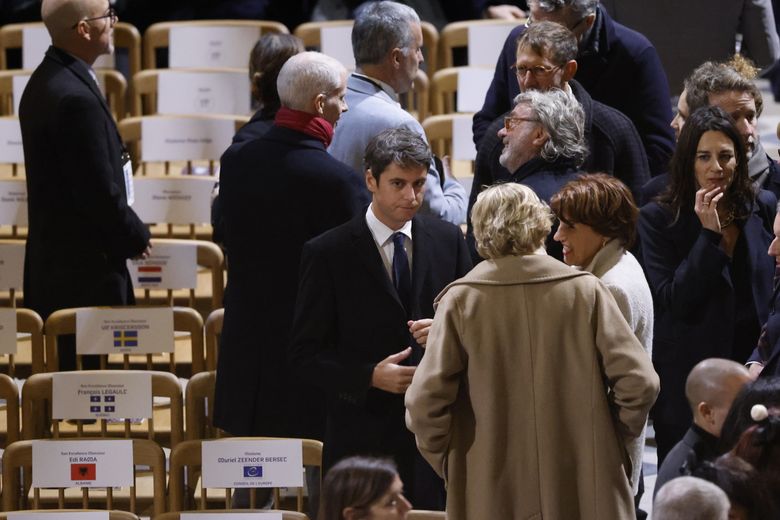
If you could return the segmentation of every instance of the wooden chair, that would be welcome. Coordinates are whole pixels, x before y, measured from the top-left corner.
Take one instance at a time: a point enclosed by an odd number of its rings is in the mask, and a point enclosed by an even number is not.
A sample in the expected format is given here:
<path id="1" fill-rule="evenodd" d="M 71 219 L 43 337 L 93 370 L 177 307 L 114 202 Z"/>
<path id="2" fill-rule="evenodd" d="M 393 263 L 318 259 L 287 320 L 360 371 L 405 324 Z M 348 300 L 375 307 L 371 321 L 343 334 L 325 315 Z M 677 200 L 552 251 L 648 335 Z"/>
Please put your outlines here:
<path id="1" fill-rule="evenodd" d="M 177 27 L 235 27 L 239 28 L 254 27 L 258 29 L 258 37 L 265 33 L 290 33 L 285 25 L 279 22 L 263 20 L 200 20 L 196 21 L 177 21 L 156 23 L 148 27 L 144 35 L 144 69 L 158 69 L 157 56 L 158 49 L 169 47 L 171 29 Z M 249 56 L 247 52 L 246 61 L 248 62 Z"/>
<path id="2" fill-rule="evenodd" d="M 447 520 L 446 512 L 435 511 L 417 510 L 411 510 L 408 514 L 407 520 Z"/>
<path id="3" fill-rule="evenodd" d="M 412 87 L 408 92 L 399 95 L 399 101 L 404 109 L 414 116 L 421 123 L 430 113 L 429 105 L 430 93 L 430 82 L 427 75 L 423 70 L 419 69 L 416 74 Z"/>
<path id="4" fill-rule="evenodd" d="M 118 49 L 127 49 L 129 60 L 129 69 L 131 77 L 141 69 L 141 40 L 140 33 L 133 25 L 122 22 L 117 22 L 114 27 L 114 46 Z M 43 27 L 43 22 L 35 22 L 31 23 L 8 24 L 0 28 L 0 70 L 8 70 L 7 53 L 8 49 L 22 48 L 23 42 L 23 33 L 26 28 L 38 29 Z"/>
<path id="5" fill-rule="evenodd" d="M 512 29 L 524 23 L 524 20 L 510 20 L 489 19 L 485 20 L 473 20 L 454 22 L 446 25 L 439 34 L 438 51 L 438 59 L 437 64 L 439 69 L 453 66 L 453 49 L 460 47 L 468 47 L 469 43 L 468 39 L 469 31 L 469 27 L 481 26 L 503 31 L 507 33 Z M 493 56 L 485 56 L 486 64 L 494 66 L 502 49 L 499 46 Z M 474 63 L 469 63 L 469 65 L 479 65 Z"/>
<path id="6" fill-rule="evenodd" d="M 472 121 L 473 114 L 446 114 L 444 115 L 436 115 L 428 117 L 422 124 L 433 153 L 440 157 L 453 154 L 453 122 L 458 119 Z"/>
<path id="7" fill-rule="evenodd" d="M 205 368 L 203 336 L 203 321 L 199 313 L 192 308 L 182 307 L 173 307 L 174 332 L 188 333 L 190 341 L 191 369 L 192 374 L 202 372 Z M 56 311 L 49 316 L 45 323 L 46 365 L 46 372 L 59 371 L 57 345 L 57 336 L 76 333 L 76 317 L 78 310 L 87 308 L 70 308 Z M 154 370 L 154 354 L 138 355 L 122 354 L 121 368 L 126 370 L 130 369 L 131 362 L 135 363 L 139 357 L 145 357 L 145 370 Z M 168 362 L 168 368 L 171 373 L 176 373 L 176 355 L 171 353 Z M 108 355 L 100 355 L 100 369 L 105 370 L 108 366 Z M 76 355 L 77 370 L 82 368 L 81 355 Z M 116 309 L 121 309 L 124 307 L 110 307 Z M 132 309 L 138 307 L 128 307 Z"/>
<path id="8" fill-rule="evenodd" d="M 211 509 L 209 510 L 195 510 L 176 512 L 169 512 L 158 516 L 153 520 L 180 520 L 182 514 L 194 515 L 205 514 L 219 514 L 220 518 L 224 517 L 229 520 L 231 516 L 235 516 L 253 512 L 258 513 L 281 513 L 283 520 L 309 520 L 309 518 L 305 513 L 280 510 L 247 510 L 235 510 L 223 509 L 215 510 Z M 240 516 L 235 520 L 241 520 Z"/>
<path id="9" fill-rule="evenodd" d="M 224 285 L 224 255 L 219 247 L 212 242 L 200 240 L 166 239 L 156 239 L 151 239 L 152 249 L 152 254 L 163 247 L 196 247 L 196 265 L 192 266 L 196 271 L 196 287 L 179 287 L 175 289 L 140 289 L 136 285 L 136 301 L 145 305 L 164 304 L 173 307 L 176 303 L 193 308 L 205 308 L 204 316 L 223 305 Z M 165 267 L 176 270 L 178 266 L 170 265 Z M 182 293 L 186 293 L 186 297 L 182 298 Z"/>
<path id="10" fill-rule="evenodd" d="M 439 33 L 435 26 L 429 22 L 422 21 L 421 26 L 423 42 L 424 68 L 428 76 L 433 76 L 438 69 L 438 51 Z"/>
<path id="11" fill-rule="evenodd" d="M 33 455 L 33 442 L 58 442 L 53 440 L 22 440 L 9 445 L 3 453 L 2 464 L 3 486 L 2 502 L 4 511 L 18 511 L 30 508 L 39 509 L 43 504 L 40 488 L 32 487 L 33 496 L 31 505 L 24 480 L 32 477 Z M 129 488 L 129 511 L 136 513 L 141 509 L 136 490 L 143 473 L 151 473 L 153 489 L 152 502 L 153 517 L 165 512 L 166 504 L 165 491 L 166 487 L 165 458 L 163 451 L 155 442 L 145 439 L 132 439 L 133 451 L 134 485 Z M 81 507 L 86 509 L 90 507 L 90 500 L 105 502 L 107 509 L 114 509 L 118 499 L 113 488 L 81 488 Z M 66 497 L 65 488 L 57 488 L 56 507 L 62 509 L 66 508 Z M 80 438 L 73 441 L 87 444 L 99 439 Z M 125 442 L 114 438 L 111 442 Z"/>
<path id="12" fill-rule="evenodd" d="M 441 115 L 457 113 L 472 113 L 480 110 L 486 93 L 493 76 L 493 70 L 482 67 L 451 67 L 440 69 L 433 77 L 431 83 L 431 114 L 436 115 Z M 471 85 L 475 92 L 483 90 L 478 103 L 470 103 L 474 109 L 458 109 L 457 95 L 461 76 L 469 73 L 473 77 L 465 76 L 464 81 L 475 81 L 478 85 Z"/>
<path id="13" fill-rule="evenodd" d="M 18 440 L 20 436 L 19 403 L 19 390 L 15 381 L 9 376 L 4 374 L 0 374 L 0 399 L 4 400 L 5 404 L 0 409 L 5 409 L 5 424 L 2 446 L 3 448 Z"/>
<path id="14" fill-rule="evenodd" d="M 7 373 L 10 377 L 27 376 L 28 370 L 18 371 L 20 358 L 25 368 L 29 365 L 29 373 L 39 373 L 45 371 L 45 354 L 43 330 L 43 320 L 36 312 L 25 308 L 15 308 L 17 333 L 22 333 L 30 336 L 17 339 L 17 354 L 0 355 L 0 359 L 7 356 L 2 362 L 7 368 Z M 18 347 L 25 347 L 21 353 Z M 29 354 L 27 347 L 29 343 Z"/>
<path id="15" fill-rule="evenodd" d="M 185 434 L 187 440 L 214 439 L 226 436 L 223 431 L 213 426 L 213 418 L 216 372 L 211 371 L 197 373 L 190 379 L 186 387 L 185 402 L 186 430 Z"/>
<path id="16" fill-rule="evenodd" d="M 196 496 L 196 479 L 192 478 L 193 474 L 199 474 L 202 462 L 202 440 L 188 440 L 179 444 L 172 452 L 170 461 L 169 484 L 169 502 L 170 512 L 183 511 L 191 498 Z M 303 438 L 303 466 L 322 466 L 322 442 Z M 194 504 L 194 508 L 205 510 L 208 502 L 207 489 L 201 487 L 199 500 Z M 231 509 L 231 489 L 224 489 L 224 509 Z M 298 512 L 303 512 L 303 490 L 299 487 L 296 508 Z M 254 489 L 250 493 L 250 508 L 253 509 L 257 507 Z M 280 500 L 278 492 L 274 495 L 274 507 L 279 509 Z M 228 440 L 248 440 L 271 439 L 255 437 L 253 438 L 232 438 Z M 189 474 L 191 478 L 185 483 L 185 474 Z M 227 439 L 214 442 L 227 442 Z"/>
<path id="17" fill-rule="evenodd" d="M 20 512 L 33 513 L 37 515 L 56 515 L 62 513 L 81 513 L 79 512 L 87 513 L 104 512 L 104 510 L 90 509 L 54 509 L 50 510 L 25 510 Z M 132 513 L 123 511 L 114 510 L 107 512 L 109 513 L 108 520 L 140 520 L 138 516 Z M 0 513 L 0 520 L 8 520 L 8 513 Z"/>
<path id="18" fill-rule="evenodd" d="M 207 318 L 205 324 L 206 362 L 207 370 L 216 370 L 218 357 L 218 350 L 224 318 L 224 309 L 220 308 L 211 312 Z"/>
<path id="19" fill-rule="evenodd" d="M 153 417 L 144 417 L 146 425 L 133 424 L 132 420 L 127 418 L 121 424 L 99 418 L 95 424 L 88 424 L 78 419 L 75 426 L 66 422 L 69 418 L 53 419 L 52 407 L 54 372 L 35 374 L 26 380 L 22 397 L 22 439 L 41 439 L 45 438 L 62 439 L 76 437 L 113 437 L 136 438 L 143 437 L 171 448 L 183 440 L 184 426 L 182 389 L 179 381 L 173 374 L 166 372 L 150 371 L 152 398 L 163 398 L 168 402 L 163 406 L 153 406 Z M 142 373 L 146 371 L 82 371 L 84 377 L 94 374 L 133 373 Z"/>

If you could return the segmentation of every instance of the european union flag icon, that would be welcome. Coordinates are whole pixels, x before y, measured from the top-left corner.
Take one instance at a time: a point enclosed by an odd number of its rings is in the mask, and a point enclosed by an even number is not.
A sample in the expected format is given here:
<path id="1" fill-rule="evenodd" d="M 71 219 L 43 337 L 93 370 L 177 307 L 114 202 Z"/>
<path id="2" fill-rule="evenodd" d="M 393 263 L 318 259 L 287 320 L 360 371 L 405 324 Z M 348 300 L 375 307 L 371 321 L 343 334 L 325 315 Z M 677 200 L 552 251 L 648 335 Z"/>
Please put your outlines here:
<path id="1" fill-rule="evenodd" d="M 243 466 L 243 476 L 253 478 L 259 478 L 263 476 L 263 471 L 262 466 Z"/>
<path id="2" fill-rule="evenodd" d="M 127 347 L 138 347 L 138 330 L 114 330 L 113 333 L 113 346 L 118 348 Z"/>
<path id="3" fill-rule="evenodd" d="M 115 406 L 104 406 L 104 411 L 107 412 L 115 412 Z"/>
<path id="4" fill-rule="evenodd" d="M 100 402 L 100 396 L 98 395 L 91 395 L 90 398 L 90 402 Z"/>
<path id="5" fill-rule="evenodd" d="M 90 412 L 95 413 L 99 413 L 100 411 L 100 406 L 90 406 Z"/>
<path id="6" fill-rule="evenodd" d="M 105 396 L 104 397 L 104 401 L 107 402 L 115 402 L 115 396 L 113 395 L 107 395 Z"/>

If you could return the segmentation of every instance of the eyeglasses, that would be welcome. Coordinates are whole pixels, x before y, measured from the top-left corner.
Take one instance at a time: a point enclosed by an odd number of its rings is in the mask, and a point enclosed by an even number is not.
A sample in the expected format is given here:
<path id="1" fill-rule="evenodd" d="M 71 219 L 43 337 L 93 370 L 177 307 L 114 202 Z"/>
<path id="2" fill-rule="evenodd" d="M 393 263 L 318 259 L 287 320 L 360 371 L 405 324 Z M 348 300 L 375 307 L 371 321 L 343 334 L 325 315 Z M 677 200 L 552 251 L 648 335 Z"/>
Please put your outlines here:
<path id="1" fill-rule="evenodd" d="M 523 79 L 529 71 L 532 76 L 536 78 L 543 77 L 551 73 L 556 70 L 561 68 L 561 66 L 554 66 L 552 67 L 548 66 L 538 65 L 533 67 L 517 66 L 512 67 L 515 71 L 515 73 L 518 79 Z"/>
<path id="2" fill-rule="evenodd" d="M 112 27 L 116 24 L 118 18 L 116 12 L 113 7 L 109 7 L 108 11 L 106 14 L 96 17 L 83 19 L 73 25 L 70 29 L 75 29 L 81 21 L 86 22 L 95 21 L 108 18 Z"/>
<path id="3" fill-rule="evenodd" d="M 539 122 L 539 119 L 529 118 L 513 117 L 509 116 L 504 118 L 504 127 L 507 132 L 510 132 L 516 128 L 519 124 L 519 123 L 524 121 L 529 122 Z"/>

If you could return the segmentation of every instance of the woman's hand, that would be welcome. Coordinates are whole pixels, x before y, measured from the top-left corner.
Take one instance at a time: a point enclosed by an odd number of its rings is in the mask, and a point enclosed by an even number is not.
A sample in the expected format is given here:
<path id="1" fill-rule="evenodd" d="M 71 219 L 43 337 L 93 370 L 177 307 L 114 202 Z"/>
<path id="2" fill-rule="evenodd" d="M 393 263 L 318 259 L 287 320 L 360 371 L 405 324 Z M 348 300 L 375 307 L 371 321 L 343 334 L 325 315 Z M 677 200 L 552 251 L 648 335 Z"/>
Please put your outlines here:
<path id="1" fill-rule="evenodd" d="M 697 191 L 695 197 L 695 203 L 694 210 L 696 214 L 701 222 L 703 228 L 709 229 L 717 233 L 721 233 L 720 222 L 717 211 L 717 204 L 722 198 L 724 194 L 721 187 L 717 187 L 708 191 L 708 188 L 702 188 Z"/>

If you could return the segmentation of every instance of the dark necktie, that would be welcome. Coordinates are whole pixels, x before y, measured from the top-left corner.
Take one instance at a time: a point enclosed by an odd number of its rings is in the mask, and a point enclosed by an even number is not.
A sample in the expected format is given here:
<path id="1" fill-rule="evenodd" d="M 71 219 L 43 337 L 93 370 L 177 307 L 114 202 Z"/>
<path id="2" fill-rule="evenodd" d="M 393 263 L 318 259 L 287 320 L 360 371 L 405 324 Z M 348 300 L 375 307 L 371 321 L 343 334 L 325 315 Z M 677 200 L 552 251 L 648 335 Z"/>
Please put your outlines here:
<path id="1" fill-rule="evenodd" d="M 398 295 L 408 315 L 410 314 L 411 284 L 411 279 L 408 258 L 404 248 L 405 239 L 403 233 L 398 232 L 393 235 L 394 252 L 392 265 L 393 275 L 393 282 Z"/>

